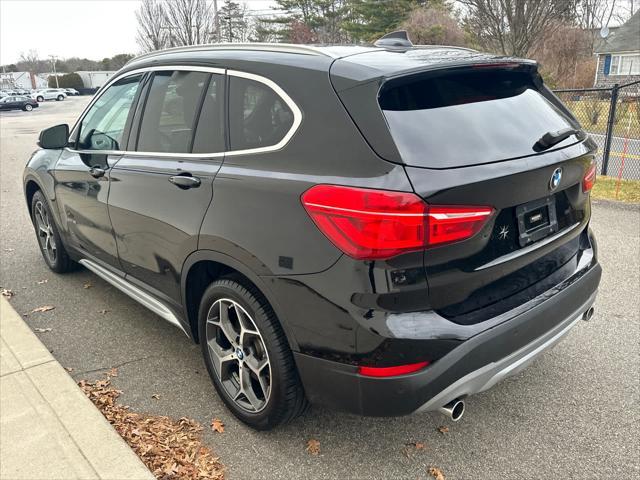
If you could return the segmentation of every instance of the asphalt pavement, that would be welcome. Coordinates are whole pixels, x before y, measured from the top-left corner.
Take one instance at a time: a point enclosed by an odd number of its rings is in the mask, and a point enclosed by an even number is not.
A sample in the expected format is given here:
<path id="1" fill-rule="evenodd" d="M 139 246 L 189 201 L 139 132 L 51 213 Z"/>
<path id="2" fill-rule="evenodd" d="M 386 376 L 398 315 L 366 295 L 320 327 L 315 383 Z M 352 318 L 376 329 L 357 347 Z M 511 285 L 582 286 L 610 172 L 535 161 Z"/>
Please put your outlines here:
<path id="1" fill-rule="evenodd" d="M 21 173 L 42 127 L 74 121 L 88 99 L 71 98 L 59 103 L 48 102 L 34 112 L 0 113 L 0 286 L 16 292 L 10 303 L 22 314 L 44 305 L 53 305 L 56 309 L 23 317 L 32 328 L 53 329 L 38 335 L 62 366 L 71 368 L 74 379 L 93 379 L 115 366 L 120 374 L 112 380 L 123 393 L 121 401 L 135 410 L 194 419 L 205 425 L 205 440 L 227 466 L 229 479 L 335 479 L 425 479 L 429 465 L 441 468 L 447 479 L 537 479 L 541 478 L 614 479 L 639 478 L 640 469 L 640 207 L 595 201 L 592 225 L 598 237 L 603 278 L 593 321 L 579 323 L 566 339 L 522 373 L 481 394 L 468 398 L 466 416 L 454 425 L 436 412 L 400 418 L 361 418 L 317 407 L 288 426 L 266 433 L 256 432 L 240 424 L 225 408 L 211 385 L 198 348 L 179 331 L 85 269 L 62 276 L 49 271 L 41 258 L 22 194 Z M 215 433 L 207 427 L 214 416 L 225 422 L 225 433 Z M 314 457 L 304 450 L 309 439 L 319 440 L 321 453 Z M 422 449 L 406 445 L 412 443 L 425 444 Z M 446 433 L 438 432 L 440 426 L 449 427 Z"/>

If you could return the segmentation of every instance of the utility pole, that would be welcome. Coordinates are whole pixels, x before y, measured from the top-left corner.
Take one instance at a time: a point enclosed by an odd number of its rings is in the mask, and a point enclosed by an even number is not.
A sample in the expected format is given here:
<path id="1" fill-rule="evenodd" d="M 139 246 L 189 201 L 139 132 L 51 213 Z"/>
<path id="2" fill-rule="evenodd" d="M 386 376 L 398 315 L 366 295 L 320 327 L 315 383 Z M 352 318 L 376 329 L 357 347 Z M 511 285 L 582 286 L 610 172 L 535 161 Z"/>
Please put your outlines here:
<path id="1" fill-rule="evenodd" d="M 56 63 L 57 57 L 53 55 L 49 55 L 52 61 L 55 80 L 56 82 L 56 88 L 59 88 L 58 75 L 57 77 L 56 67 Z"/>

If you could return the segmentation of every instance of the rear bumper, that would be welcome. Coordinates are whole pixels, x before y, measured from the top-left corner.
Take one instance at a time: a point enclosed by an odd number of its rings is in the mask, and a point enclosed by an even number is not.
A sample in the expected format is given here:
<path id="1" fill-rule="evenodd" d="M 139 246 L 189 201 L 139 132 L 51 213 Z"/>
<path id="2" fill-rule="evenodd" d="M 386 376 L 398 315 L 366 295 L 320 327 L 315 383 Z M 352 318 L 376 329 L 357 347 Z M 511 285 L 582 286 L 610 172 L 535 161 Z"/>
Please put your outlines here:
<path id="1" fill-rule="evenodd" d="M 363 415 L 378 416 L 393 416 L 404 415 L 419 411 L 435 410 L 452 400 L 486 390 L 501 380 L 522 370 L 538 356 L 561 340 L 594 303 L 601 275 L 601 266 L 597 262 L 577 280 L 525 312 L 505 322 L 490 328 L 472 337 L 427 368 L 413 374 L 389 378 L 375 378 L 358 375 L 356 366 L 331 361 L 299 353 L 294 356 L 309 400 L 313 403 L 319 403 L 338 409 Z"/>

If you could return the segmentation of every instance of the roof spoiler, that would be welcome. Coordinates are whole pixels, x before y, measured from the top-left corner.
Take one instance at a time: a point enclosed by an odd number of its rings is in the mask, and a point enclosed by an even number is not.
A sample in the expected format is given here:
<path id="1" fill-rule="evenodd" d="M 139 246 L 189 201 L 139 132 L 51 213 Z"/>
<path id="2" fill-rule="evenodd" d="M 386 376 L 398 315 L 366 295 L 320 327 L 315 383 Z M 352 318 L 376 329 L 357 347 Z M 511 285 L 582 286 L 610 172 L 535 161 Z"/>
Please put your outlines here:
<path id="1" fill-rule="evenodd" d="M 398 30 L 385 35 L 376 41 L 374 42 L 374 46 L 384 48 L 389 50 L 400 51 L 404 51 L 413 47 L 413 43 L 409 40 L 408 34 L 406 30 Z"/>

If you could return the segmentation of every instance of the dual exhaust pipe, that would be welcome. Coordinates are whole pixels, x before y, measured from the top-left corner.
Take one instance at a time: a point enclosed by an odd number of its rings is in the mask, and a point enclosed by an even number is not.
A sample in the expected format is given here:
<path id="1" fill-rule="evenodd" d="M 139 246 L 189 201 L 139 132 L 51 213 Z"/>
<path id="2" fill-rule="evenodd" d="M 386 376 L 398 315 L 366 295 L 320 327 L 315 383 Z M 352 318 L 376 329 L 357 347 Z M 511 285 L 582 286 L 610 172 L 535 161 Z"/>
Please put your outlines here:
<path id="1" fill-rule="evenodd" d="M 454 422 L 456 422 L 461 419 L 464 413 L 465 409 L 465 404 L 463 400 L 460 399 L 456 399 L 439 408 L 438 411 L 447 417 Z M 594 307 L 591 307 L 583 313 L 582 319 L 585 321 L 590 321 L 594 314 Z"/>

